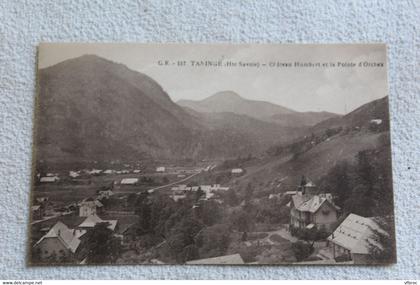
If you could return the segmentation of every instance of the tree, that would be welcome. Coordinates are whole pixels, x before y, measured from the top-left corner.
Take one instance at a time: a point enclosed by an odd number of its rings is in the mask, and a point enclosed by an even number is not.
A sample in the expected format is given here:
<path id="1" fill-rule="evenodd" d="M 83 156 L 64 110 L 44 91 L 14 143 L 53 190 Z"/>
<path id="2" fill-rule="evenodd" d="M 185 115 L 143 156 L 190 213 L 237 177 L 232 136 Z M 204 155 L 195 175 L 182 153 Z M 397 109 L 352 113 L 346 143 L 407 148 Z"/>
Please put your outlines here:
<path id="1" fill-rule="evenodd" d="M 206 193 L 200 188 L 202 187 L 198 187 L 197 191 L 195 193 L 195 200 L 196 202 Z"/>
<path id="2" fill-rule="evenodd" d="M 135 206 L 137 198 L 137 195 L 134 193 L 130 193 L 127 198 L 127 204 L 129 208 L 133 208 Z"/>
<path id="3" fill-rule="evenodd" d="M 188 246 L 195 244 L 195 240 L 196 236 L 201 230 L 203 226 L 200 222 L 194 219 L 189 216 L 185 216 L 173 227 L 168 235 L 167 241 L 169 246 L 171 250 L 171 253 L 177 262 L 184 262 L 186 257 L 190 255 L 191 253 L 186 254 L 186 251 L 190 251 L 191 248 L 187 249 L 187 245 Z"/>
<path id="4" fill-rule="evenodd" d="M 313 250 L 313 246 L 310 245 L 301 241 L 298 241 L 292 244 L 292 250 L 295 256 L 297 261 L 301 261 L 306 259 L 307 258 L 312 254 Z"/>
<path id="5" fill-rule="evenodd" d="M 197 243 L 196 243 L 200 250 L 200 256 L 201 258 L 225 255 L 226 251 L 229 246 L 230 242 L 230 234 L 229 227 L 225 224 L 217 224 L 210 227 L 203 229 L 197 236 Z"/>
<path id="6" fill-rule="evenodd" d="M 385 264 L 397 261 L 396 260 L 395 235 L 393 220 L 389 218 L 387 222 L 385 219 L 378 219 L 374 222 L 378 223 L 379 229 L 373 230 L 373 235 L 371 238 L 372 242 L 370 242 L 369 251 L 369 258 L 372 263 L 376 263 Z"/>
<path id="7" fill-rule="evenodd" d="M 334 166 L 328 173 L 326 178 L 323 184 L 324 191 L 333 194 L 335 201 L 334 201 L 338 206 L 343 207 L 345 201 L 350 197 L 352 189 L 351 172 L 351 167 L 347 161 L 341 161 Z"/>
<path id="8" fill-rule="evenodd" d="M 151 203 L 148 198 L 149 198 L 149 194 L 146 190 L 139 195 L 135 203 L 135 213 L 138 215 L 139 219 L 138 223 L 140 227 L 139 230 L 142 231 L 138 234 L 140 234 L 143 232 L 148 232 L 151 228 L 151 219 L 152 215 L 151 210 Z"/>
<path id="9" fill-rule="evenodd" d="M 138 212 L 139 220 L 139 224 L 144 231 L 146 232 L 150 231 L 151 227 L 151 208 L 150 203 L 146 202 L 144 202 Z"/>
<path id="10" fill-rule="evenodd" d="M 113 231 L 108 228 L 109 223 L 105 222 L 96 224 L 93 229 L 89 236 L 88 241 L 88 247 L 89 251 L 88 258 L 88 263 L 95 264 L 114 263 L 118 257 L 121 251 L 121 247 L 119 239 L 113 236 Z"/>
<path id="11" fill-rule="evenodd" d="M 245 201 L 248 202 L 252 199 L 253 195 L 253 192 L 254 190 L 251 183 L 248 183 L 248 184 L 245 190 Z"/>
<path id="12" fill-rule="evenodd" d="M 233 228 L 235 228 L 239 231 L 243 232 L 247 232 L 250 230 L 252 222 L 251 216 L 249 212 L 242 210 L 241 210 L 234 212 L 232 215 L 232 224 Z"/>
<path id="13" fill-rule="evenodd" d="M 350 197 L 344 202 L 344 208 L 347 213 L 354 213 L 358 215 L 367 217 L 372 215 L 374 210 L 372 207 L 372 198 L 368 195 L 369 191 L 368 187 L 362 184 L 360 184 L 354 188 L 352 192 Z"/>
<path id="14" fill-rule="evenodd" d="M 200 207 L 201 207 L 200 211 L 201 215 L 201 219 L 204 224 L 208 226 L 211 226 L 217 223 L 220 223 L 223 217 L 222 207 L 216 202 L 212 200 L 211 200 L 203 202 Z"/>
<path id="15" fill-rule="evenodd" d="M 227 203 L 231 206 L 234 206 L 238 205 L 239 201 L 238 197 L 235 190 L 233 189 L 231 189 L 227 191 L 226 199 Z"/>

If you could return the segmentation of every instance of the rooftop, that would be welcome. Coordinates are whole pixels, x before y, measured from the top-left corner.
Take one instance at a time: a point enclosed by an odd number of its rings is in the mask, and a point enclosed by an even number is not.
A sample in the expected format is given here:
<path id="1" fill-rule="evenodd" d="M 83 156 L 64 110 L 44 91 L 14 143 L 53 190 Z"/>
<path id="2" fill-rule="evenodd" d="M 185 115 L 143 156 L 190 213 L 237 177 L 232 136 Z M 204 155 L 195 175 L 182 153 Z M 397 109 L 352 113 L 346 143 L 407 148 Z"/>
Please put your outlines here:
<path id="1" fill-rule="evenodd" d="M 72 229 L 69 229 L 65 224 L 60 221 L 58 221 L 35 245 L 35 246 L 42 242 L 44 239 L 51 238 L 57 238 L 61 241 L 64 246 L 72 252 L 75 253 L 77 249 L 81 242 L 79 238 L 80 237 L 86 232 Z"/>
<path id="2" fill-rule="evenodd" d="M 186 264 L 194 265 L 195 264 L 244 264 L 244 262 L 240 254 L 234 254 L 232 255 L 228 255 L 215 257 L 211 258 L 195 260 L 187 261 Z"/>
<path id="3" fill-rule="evenodd" d="M 81 228 L 93 228 L 96 224 L 101 223 L 109 223 L 108 228 L 109 229 L 113 231 L 115 230 L 118 220 L 103 220 L 99 217 L 96 215 L 90 215 L 78 226 Z"/>
<path id="4" fill-rule="evenodd" d="M 338 227 L 328 238 L 328 240 L 351 251 L 352 253 L 365 254 L 369 253 L 369 249 L 371 245 L 375 245 L 381 247 L 374 239 L 373 236 L 375 230 L 382 231 L 378 225 L 374 222 L 372 218 L 368 218 L 364 217 L 354 214 L 350 214 Z"/>
<path id="5" fill-rule="evenodd" d="M 138 182 L 138 178 L 124 178 L 121 180 L 121 184 L 134 184 Z"/>
<path id="6" fill-rule="evenodd" d="M 292 196 L 292 200 L 295 207 L 298 211 L 315 213 L 321 206 L 324 202 L 328 202 L 331 205 L 337 209 L 339 208 L 332 202 L 332 195 L 328 193 L 326 194 L 315 195 L 305 194 L 301 194 L 300 192 Z"/>

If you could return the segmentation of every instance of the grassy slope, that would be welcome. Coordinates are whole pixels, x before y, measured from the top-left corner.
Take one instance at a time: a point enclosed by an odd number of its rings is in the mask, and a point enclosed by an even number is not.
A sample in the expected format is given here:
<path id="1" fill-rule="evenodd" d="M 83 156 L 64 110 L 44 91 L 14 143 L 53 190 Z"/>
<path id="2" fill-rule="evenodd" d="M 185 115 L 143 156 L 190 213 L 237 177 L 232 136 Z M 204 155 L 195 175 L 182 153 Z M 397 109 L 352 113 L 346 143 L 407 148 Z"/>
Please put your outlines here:
<path id="1" fill-rule="evenodd" d="M 362 150 L 379 147 L 381 143 L 380 137 L 385 132 L 377 133 L 351 133 L 343 136 L 337 135 L 317 145 L 308 151 L 302 154 L 296 159 L 292 159 L 292 155 L 269 158 L 248 168 L 246 174 L 236 180 L 240 187 L 243 188 L 249 183 L 257 186 L 257 191 L 281 183 L 280 190 L 283 191 L 293 190 L 299 181 L 301 175 L 305 175 L 316 183 L 322 175 L 326 174 L 338 161 L 343 160 L 353 161 L 357 153 Z"/>

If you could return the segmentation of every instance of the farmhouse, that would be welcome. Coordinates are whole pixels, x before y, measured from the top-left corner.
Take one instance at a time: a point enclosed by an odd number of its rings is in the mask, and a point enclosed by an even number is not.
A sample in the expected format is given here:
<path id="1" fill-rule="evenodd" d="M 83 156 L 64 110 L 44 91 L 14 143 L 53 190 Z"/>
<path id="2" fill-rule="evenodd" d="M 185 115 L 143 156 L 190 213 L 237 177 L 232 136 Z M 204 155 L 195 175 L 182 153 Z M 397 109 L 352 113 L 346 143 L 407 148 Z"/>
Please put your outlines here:
<path id="1" fill-rule="evenodd" d="M 54 183 L 59 181 L 59 177 L 57 176 L 44 176 L 46 177 L 41 177 L 40 179 L 40 183 Z"/>
<path id="2" fill-rule="evenodd" d="M 103 220 L 99 217 L 96 215 L 91 215 L 87 217 L 78 227 L 82 229 L 88 229 L 93 228 L 96 224 L 103 223 L 108 223 L 108 229 L 114 231 L 117 225 L 118 221 L 116 220 Z"/>
<path id="3" fill-rule="evenodd" d="M 99 169 L 93 169 L 90 171 L 88 171 L 88 174 L 93 175 L 98 175 L 103 171 Z"/>
<path id="4" fill-rule="evenodd" d="M 160 166 L 156 168 L 156 172 L 165 172 L 166 168 L 162 166 Z"/>
<path id="5" fill-rule="evenodd" d="M 99 209 L 103 207 L 103 205 L 100 201 L 92 199 L 93 198 L 89 198 L 84 200 L 79 204 L 79 216 L 82 217 L 87 217 L 92 215 L 96 215 L 99 211 Z"/>
<path id="6" fill-rule="evenodd" d="M 232 174 L 242 174 L 243 173 L 243 169 L 241 168 L 233 168 L 231 171 Z"/>
<path id="7" fill-rule="evenodd" d="M 59 221 L 34 245 L 35 250 L 39 253 L 41 259 L 54 258 L 56 261 L 64 259 L 69 257 L 73 257 L 78 249 L 81 242 L 80 237 L 87 232 L 82 230 L 69 229 L 65 224 Z"/>
<path id="8" fill-rule="evenodd" d="M 73 178 L 76 178 L 80 176 L 80 172 L 78 171 L 69 171 L 69 176 Z"/>
<path id="9" fill-rule="evenodd" d="M 369 250 L 372 245 L 382 251 L 382 246 L 375 240 L 374 231 L 384 232 L 383 231 L 372 218 L 367 218 L 354 214 L 350 214 L 337 228 L 327 239 L 328 241 L 329 247 L 332 251 L 334 259 L 338 259 L 341 261 L 352 261 L 356 264 L 364 264 L 368 263 L 369 254 Z"/>
<path id="10" fill-rule="evenodd" d="M 138 178 L 125 178 L 123 179 L 122 179 L 120 184 L 123 185 L 136 185 L 138 182 Z"/>
<path id="11" fill-rule="evenodd" d="M 103 191 L 99 191 L 99 198 L 109 198 L 114 195 L 114 192 L 111 190 L 101 190 Z"/>
<path id="12" fill-rule="evenodd" d="M 333 203 L 331 193 L 315 195 L 302 192 L 297 192 L 297 194 L 292 196 L 290 216 L 290 230 L 316 227 L 318 229 L 322 229 L 327 231 L 331 231 L 334 224 L 337 221 L 339 208 Z"/>
<path id="13" fill-rule="evenodd" d="M 211 187 L 211 191 L 228 191 L 229 189 L 229 187 L 223 187 L 219 184 L 215 184 Z"/>
<path id="14" fill-rule="evenodd" d="M 195 260 L 187 261 L 186 264 L 194 265 L 195 264 L 209 264 L 207 265 L 216 264 L 245 264 L 240 254 L 235 254 L 231 255 L 228 255 L 215 257 L 211 258 Z"/>
<path id="15" fill-rule="evenodd" d="M 170 195 L 170 199 L 171 197 L 176 203 L 179 200 L 185 199 L 186 197 L 186 191 L 182 190 L 174 190 L 172 194 Z"/>

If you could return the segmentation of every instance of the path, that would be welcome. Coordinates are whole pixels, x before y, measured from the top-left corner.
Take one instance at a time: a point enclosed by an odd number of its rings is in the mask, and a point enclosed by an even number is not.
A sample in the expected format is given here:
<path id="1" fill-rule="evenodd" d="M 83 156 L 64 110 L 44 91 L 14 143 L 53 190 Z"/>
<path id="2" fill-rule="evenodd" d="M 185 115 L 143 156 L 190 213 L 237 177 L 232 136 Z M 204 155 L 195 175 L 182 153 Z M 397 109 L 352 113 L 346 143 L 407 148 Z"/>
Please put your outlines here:
<path id="1" fill-rule="evenodd" d="M 147 190 L 149 193 L 153 193 L 156 189 L 157 190 L 170 186 L 178 184 L 184 182 L 201 173 L 202 172 L 198 172 L 196 173 L 191 175 L 185 178 L 168 184 L 157 187 L 152 188 Z M 141 193 L 141 190 L 140 192 L 137 193 Z"/>

